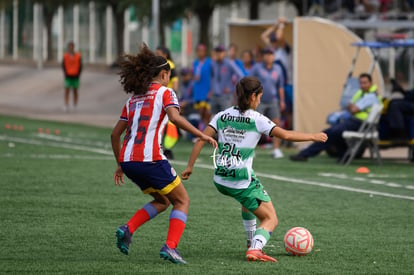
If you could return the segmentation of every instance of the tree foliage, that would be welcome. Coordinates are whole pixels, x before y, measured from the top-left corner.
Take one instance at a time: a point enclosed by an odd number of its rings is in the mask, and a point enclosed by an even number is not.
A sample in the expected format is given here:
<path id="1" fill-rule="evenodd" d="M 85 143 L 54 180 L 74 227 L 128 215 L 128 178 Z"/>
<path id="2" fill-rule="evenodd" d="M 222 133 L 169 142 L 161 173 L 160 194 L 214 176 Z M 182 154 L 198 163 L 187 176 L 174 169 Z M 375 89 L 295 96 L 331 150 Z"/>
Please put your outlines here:
<path id="1" fill-rule="evenodd" d="M 217 6 L 225 6 L 235 2 L 241 2 L 238 0 L 217 0 L 197 1 L 193 1 L 189 0 L 189 5 L 192 12 L 196 15 L 199 20 L 200 24 L 199 31 L 200 35 L 199 39 L 199 43 L 202 43 L 208 46 L 210 43 L 209 31 L 208 30 L 211 17 L 214 10 Z"/>
<path id="2" fill-rule="evenodd" d="M 9 7 L 12 6 L 13 2 L 13 0 L 0 0 L 0 9 L 4 9 Z"/>

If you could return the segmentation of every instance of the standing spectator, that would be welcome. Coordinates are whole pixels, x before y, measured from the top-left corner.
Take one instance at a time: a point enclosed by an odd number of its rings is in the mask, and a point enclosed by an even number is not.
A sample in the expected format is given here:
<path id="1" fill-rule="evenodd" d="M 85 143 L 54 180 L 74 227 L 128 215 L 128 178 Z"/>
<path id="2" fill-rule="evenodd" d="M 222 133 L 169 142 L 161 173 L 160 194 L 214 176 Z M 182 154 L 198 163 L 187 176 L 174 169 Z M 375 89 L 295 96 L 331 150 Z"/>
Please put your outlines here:
<path id="1" fill-rule="evenodd" d="M 220 45 L 220 46 L 215 47 L 214 51 L 216 52 L 216 60 L 212 62 L 211 77 L 211 90 L 209 95 L 211 102 L 211 110 L 212 114 L 216 114 L 219 112 L 232 106 L 234 97 L 234 86 L 233 81 L 240 79 L 244 76 L 243 72 L 233 63 L 226 57 L 226 51 L 224 46 Z"/>
<path id="2" fill-rule="evenodd" d="M 250 75 L 250 73 L 252 69 L 255 62 L 254 63 L 254 59 L 253 52 L 250 50 L 246 50 L 242 52 L 242 59 L 244 71 L 245 71 L 247 75 Z"/>
<path id="3" fill-rule="evenodd" d="M 284 80 L 281 67 L 277 64 L 274 63 L 274 52 L 272 48 L 265 48 L 262 52 L 264 61 L 260 63 L 255 64 L 250 75 L 258 77 L 263 86 L 263 94 L 260 105 L 259 105 L 257 110 L 271 120 L 277 125 L 280 125 L 281 112 L 285 109 L 285 93 L 283 85 Z M 272 154 L 273 158 L 282 158 L 283 154 L 280 148 L 280 139 L 275 137 L 273 139 L 273 152 Z"/>
<path id="4" fill-rule="evenodd" d="M 155 52 L 156 55 L 166 58 L 169 64 L 171 69 L 171 73 L 170 80 L 168 84 L 168 88 L 172 88 L 175 91 L 179 90 L 178 89 L 178 76 L 170 51 L 167 47 L 163 46 L 158 46 Z"/>
<path id="5" fill-rule="evenodd" d="M 68 43 L 68 51 L 64 55 L 62 66 L 64 73 L 65 77 L 65 81 L 64 85 L 65 87 L 64 102 L 64 110 L 66 113 L 69 109 L 69 99 L 70 89 L 73 89 L 73 109 L 76 111 L 78 102 L 78 97 L 79 79 L 81 74 L 82 68 L 82 64 L 81 55 L 79 52 L 75 52 L 74 48 L 75 46 L 72 41 Z"/>
<path id="6" fill-rule="evenodd" d="M 243 61 L 238 58 L 237 57 L 238 51 L 238 47 L 236 44 L 232 43 L 229 45 L 228 52 L 228 58 L 230 62 L 234 63 L 241 71 L 244 77 L 246 75 L 246 71 L 244 70 Z M 236 82 L 238 81 L 234 81 L 234 85 Z"/>
<path id="7" fill-rule="evenodd" d="M 191 69 L 187 68 L 182 68 L 180 72 L 180 84 L 179 88 L 180 94 L 180 112 L 194 127 L 199 128 L 200 117 L 197 111 L 194 107 L 193 100 L 193 85 Z M 196 138 L 196 137 L 190 133 L 187 133 L 187 137 L 190 141 Z"/>
<path id="8" fill-rule="evenodd" d="M 193 63 L 193 95 L 194 107 L 198 110 L 204 125 L 208 125 L 210 118 L 210 106 L 208 102 L 208 94 L 210 90 L 211 74 L 211 59 L 207 55 L 207 50 L 206 45 L 200 44 L 196 47 L 196 51 L 197 59 Z"/>
<path id="9" fill-rule="evenodd" d="M 286 22 L 286 19 L 282 17 L 283 18 L 279 18 L 275 24 L 262 33 L 261 37 L 265 44 L 274 49 L 275 63 L 279 64 L 282 70 L 283 77 L 284 81 L 282 85 L 284 86 L 285 95 L 285 99 L 286 109 L 282 110 L 284 119 L 286 122 L 286 129 L 292 129 L 293 114 L 293 96 L 292 73 L 293 75 L 291 49 L 284 36 L 284 30 Z"/>
<path id="10" fill-rule="evenodd" d="M 179 87 L 180 95 L 180 108 L 182 115 L 187 116 L 192 111 L 193 107 L 193 97 L 192 92 L 193 86 L 191 70 L 188 68 L 182 68 L 180 72 L 180 83 Z"/>
<path id="11" fill-rule="evenodd" d="M 274 60 L 281 65 L 283 71 L 284 77 L 286 83 L 291 84 L 292 66 L 291 58 L 290 53 L 290 47 L 286 40 L 284 36 L 284 30 L 286 22 L 286 19 L 282 17 L 282 18 L 278 19 L 276 23 L 265 30 L 261 35 L 261 40 L 265 43 L 267 47 L 270 47 L 274 49 Z"/>
<path id="12" fill-rule="evenodd" d="M 191 69 L 187 68 L 182 68 L 180 72 L 180 110 L 182 115 L 196 128 L 200 128 L 200 116 L 197 111 L 194 107 L 193 92 L 193 79 L 192 81 L 193 76 L 191 72 Z M 186 136 L 188 140 L 194 141 L 198 138 L 192 134 L 187 132 Z"/>

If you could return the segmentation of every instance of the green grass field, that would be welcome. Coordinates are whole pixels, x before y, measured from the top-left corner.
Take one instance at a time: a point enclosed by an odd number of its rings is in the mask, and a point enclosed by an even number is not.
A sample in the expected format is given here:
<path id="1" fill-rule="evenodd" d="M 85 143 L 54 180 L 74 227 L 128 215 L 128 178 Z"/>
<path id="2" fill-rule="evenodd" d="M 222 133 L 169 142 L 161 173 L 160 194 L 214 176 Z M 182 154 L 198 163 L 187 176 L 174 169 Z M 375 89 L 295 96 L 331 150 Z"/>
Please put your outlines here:
<path id="1" fill-rule="evenodd" d="M 112 181 L 115 162 L 111 154 L 109 141 L 110 129 L 0 116 L 0 165 L 1 169 L 0 214 L 1 222 L 0 273 L 94 273 L 123 274 L 127 273 L 174 274 L 262 274 L 270 273 L 288 274 L 365 274 L 369 273 L 386 274 L 414 273 L 414 173 L 413 164 L 397 163 L 386 160 L 383 166 L 374 166 L 367 160 L 358 160 L 348 167 L 338 166 L 333 159 L 323 156 L 311 160 L 307 163 L 292 163 L 288 159 L 272 160 L 268 151 L 258 148 L 254 168 L 273 200 L 280 222 L 265 251 L 277 258 L 279 263 L 250 263 L 245 261 L 245 235 L 241 221 L 239 207 L 236 202 L 218 193 L 212 183 L 211 157 L 212 149 L 205 147 L 192 178 L 185 184 L 191 200 L 189 218 L 179 249 L 182 255 L 190 264 L 183 266 L 174 265 L 159 258 L 159 250 L 166 238 L 169 210 L 136 231 L 129 256 L 122 255 L 116 248 L 114 233 L 117 227 L 125 222 L 139 208 L 150 199 L 129 181 L 122 187 L 116 187 Z M 314 236 L 314 250 L 306 257 L 288 257 L 283 248 L 283 236 L 288 229 L 295 226 L 307 227 Z M 179 173 L 183 170 L 193 144 L 181 140 L 174 150 L 176 158 L 173 165 Z M 368 175 L 355 174 L 355 169 L 363 164 L 372 170 Z M 38 134 L 38 128 L 54 130 L 59 129 L 60 135 Z M 25 126 L 23 132 L 4 128 L 5 123 Z M 295 152 L 286 150 L 287 155 Z"/>

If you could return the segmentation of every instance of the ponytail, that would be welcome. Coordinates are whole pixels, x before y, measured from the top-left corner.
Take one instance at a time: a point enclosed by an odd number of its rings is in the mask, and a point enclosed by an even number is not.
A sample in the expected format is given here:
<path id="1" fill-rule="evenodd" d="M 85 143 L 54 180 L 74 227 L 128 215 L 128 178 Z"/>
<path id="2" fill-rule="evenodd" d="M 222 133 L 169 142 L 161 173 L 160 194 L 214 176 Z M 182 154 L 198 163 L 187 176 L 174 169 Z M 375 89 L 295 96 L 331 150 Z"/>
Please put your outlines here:
<path id="1" fill-rule="evenodd" d="M 238 107 L 241 113 L 242 113 L 249 109 L 250 107 L 250 98 L 253 93 L 257 95 L 263 91 L 263 88 L 260 82 L 256 77 L 249 76 L 243 78 L 238 82 L 236 86 L 237 102 Z"/>

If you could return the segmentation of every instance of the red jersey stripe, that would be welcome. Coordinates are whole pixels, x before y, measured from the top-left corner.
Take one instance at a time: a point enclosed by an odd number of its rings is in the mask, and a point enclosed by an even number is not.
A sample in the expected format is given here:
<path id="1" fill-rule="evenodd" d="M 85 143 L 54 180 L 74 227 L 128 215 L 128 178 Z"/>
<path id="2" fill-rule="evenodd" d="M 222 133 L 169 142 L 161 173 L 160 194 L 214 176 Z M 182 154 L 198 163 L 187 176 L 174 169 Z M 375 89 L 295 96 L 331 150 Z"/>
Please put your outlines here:
<path id="1" fill-rule="evenodd" d="M 133 95 L 127 101 L 123 109 L 120 119 L 128 121 L 127 129 L 121 151 L 120 158 L 120 162 L 135 161 L 143 162 L 148 161 L 158 161 L 166 158 L 163 154 L 162 146 L 161 144 L 163 131 L 168 120 L 166 113 L 166 108 L 173 107 L 179 108 L 177 96 L 173 90 L 158 84 L 154 83 L 150 85 L 148 92 L 144 95 Z"/>

